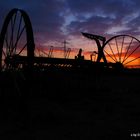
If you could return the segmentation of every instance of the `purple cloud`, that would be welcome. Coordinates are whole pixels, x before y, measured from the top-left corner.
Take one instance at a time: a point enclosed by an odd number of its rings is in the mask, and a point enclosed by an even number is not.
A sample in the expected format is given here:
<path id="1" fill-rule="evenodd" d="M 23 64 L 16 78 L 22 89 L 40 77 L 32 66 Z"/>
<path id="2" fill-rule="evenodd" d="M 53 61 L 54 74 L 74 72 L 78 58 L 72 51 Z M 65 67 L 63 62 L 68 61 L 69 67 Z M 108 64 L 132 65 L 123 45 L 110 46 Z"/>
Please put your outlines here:
<path id="1" fill-rule="evenodd" d="M 79 40 L 83 41 L 83 39 L 80 39 L 81 33 L 85 31 L 91 33 L 97 34 L 110 37 L 114 35 L 114 31 L 117 34 L 131 34 L 135 36 L 140 35 L 140 12 L 139 8 L 140 2 L 139 0 L 100 0 L 45 0 L 36 1 L 32 0 L 28 1 L 28 0 L 23 1 L 15 0 L 0 0 L 0 7 L 1 11 L 0 16 L 0 28 L 2 28 L 2 24 L 5 16 L 12 8 L 20 8 L 26 11 L 30 17 L 32 24 L 34 32 L 35 40 L 36 44 L 43 44 L 56 40 L 61 42 L 65 40 L 65 39 L 75 43 L 77 42 L 72 40 Z M 74 47 L 78 46 L 76 43 Z"/>

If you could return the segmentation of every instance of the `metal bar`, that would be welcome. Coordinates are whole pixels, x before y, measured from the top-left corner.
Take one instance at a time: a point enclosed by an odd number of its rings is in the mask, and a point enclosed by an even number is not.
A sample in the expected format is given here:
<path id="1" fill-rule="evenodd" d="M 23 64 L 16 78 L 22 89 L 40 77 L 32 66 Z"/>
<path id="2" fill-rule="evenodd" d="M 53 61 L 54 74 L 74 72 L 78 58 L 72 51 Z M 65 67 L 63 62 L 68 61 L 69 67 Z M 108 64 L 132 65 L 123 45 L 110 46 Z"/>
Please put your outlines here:
<path id="1" fill-rule="evenodd" d="M 19 56 L 20 54 L 24 49 L 27 45 L 27 42 L 23 47 L 18 54 Z"/>
<path id="2" fill-rule="evenodd" d="M 86 65 L 90 65 L 94 63 L 93 62 L 89 60 L 85 60 L 71 59 L 59 58 L 55 58 L 41 57 L 34 57 L 33 62 L 39 64 L 58 64 L 56 65 L 60 64 L 64 64 L 63 65 L 67 64 L 74 65 L 84 65 L 82 66 Z M 16 55 L 11 58 L 9 58 L 9 62 L 14 62 L 19 63 L 23 64 L 21 63 L 28 63 L 28 58 L 29 57 L 25 56 Z"/>
<path id="3" fill-rule="evenodd" d="M 140 57 L 138 57 L 136 58 L 131 60 L 123 64 L 125 65 L 136 60 L 140 58 Z"/>
<path id="4" fill-rule="evenodd" d="M 10 27 L 11 31 L 10 34 L 11 32 L 10 37 L 10 41 L 9 39 L 10 43 L 8 47 L 8 55 L 10 55 L 10 47 L 12 46 L 13 42 L 12 43 L 13 39 L 13 16 L 10 21 L 11 25 L 11 29 Z"/>
<path id="5" fill-rule="evenodd" d="M 127 56 L 123 62 L 123 63 L 135 52 L 140 46 L 139 44 L 131 53 Z"/>
<path id="6" fill-rule="evenodd" d="M 115 39 L 116 45 L 118 53 L 119 58 L 120 56 L 118 45 L 116 37 Z"/>
<path id="7" fill-rule="evenodd" d="M 21 31 L 17 36 L 17 39 L 15 44 L 14 47 L 16 49 L 17 44 L 25 28 L 25 24 Z"/>
<path id="8" fill-rule="evenodd" d="M 126 52 L 123 60 L 122 63 L 124 62 L 129 50 L 131 45 L 133 41 L 133 38 L 132 38 L 130 43 L 129 44 L 129 45 Z"/>
<path id="9" fill-rule="evenodd" d="M 115 60 L 114 60 L 112 56 L 104 50 L 107 55 L 115 62 L 117 61 Z"/>
<path id="10" fill-rule="evenodd" d="M 117 63 L 117 59 L 114 53 L 110 44 L 111 43 L 108 43 L 112 53 Z"/>
<path id="11" fill-rule="evenodd" d="M 14 33 L 15 21 L 16 21 L 17 13 L 16 13 L 14 17 L 14 21 L 12 25 L 12 33 L 11 40 L 12 38 L 11 42 L 12 40 L 10 47 L 11 45 L 10 51 L 9 49 L 9 54 L 10 56 L 13 51 L 14 45 L 13 47 L 14 39 L 13 41 Z"/>
<path id="12" fill-rule="evenodd" d="M 120 57 L 119 62 L 121 62 L 122 53 L 124 42 L 125 35 L 124 37 L 123 35 L 123 39 L 121 47 Z"/>

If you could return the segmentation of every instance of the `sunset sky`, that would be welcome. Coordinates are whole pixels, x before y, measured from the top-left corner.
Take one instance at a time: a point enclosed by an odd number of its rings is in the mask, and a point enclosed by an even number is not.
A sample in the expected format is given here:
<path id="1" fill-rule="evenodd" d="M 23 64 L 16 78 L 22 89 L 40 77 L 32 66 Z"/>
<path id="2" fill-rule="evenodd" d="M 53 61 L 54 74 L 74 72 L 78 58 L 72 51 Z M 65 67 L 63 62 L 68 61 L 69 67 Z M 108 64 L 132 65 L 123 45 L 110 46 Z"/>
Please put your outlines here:
<path id="1" fill-rule="evenodd" d="M 140 0 L 0 0 L 0 29 L 2 28 L 2 24 L 7 13 L 13 8 L 17 8 L 25 10 L 28 14 L 32 23 L 34 33 L 35 43 L 37 47 L 42 46 L 47 49 L 48 46 L 51 45 L 58 47 L 63 47 L 62 43 L 65 39 L 68 43 L 67 46 L 73 49 L 77 49 L 81 48 L 86 51 L 91 51 L 95 47 L 93 42 L 82 36 L 81 32 L 86 32 L 90 33 L 104 36 L 108 39 L 114 35 L 123 34 L 128 34 L 140 39 Z"/>

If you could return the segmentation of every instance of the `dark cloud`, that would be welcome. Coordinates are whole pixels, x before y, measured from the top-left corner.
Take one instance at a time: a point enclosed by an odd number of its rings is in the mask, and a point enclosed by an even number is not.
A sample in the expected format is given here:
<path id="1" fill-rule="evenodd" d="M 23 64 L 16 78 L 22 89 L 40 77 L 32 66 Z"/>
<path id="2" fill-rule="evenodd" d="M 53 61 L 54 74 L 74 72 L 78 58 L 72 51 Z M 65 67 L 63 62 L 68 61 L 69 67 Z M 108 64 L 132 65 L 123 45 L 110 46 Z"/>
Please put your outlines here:
<path id="1" fill-rule="evenodd" d="M 3 7 L 1 18 L 1 27 L 5 16 L 6 16 L 9 11 L 13 8 L 19 8 L 25 10 L 28 14 L 31 20 L 33 28 L 35 34 L 35 38 L 37 38 L 42 41 L 53 39 L 59 39 L 63 37 L 63 32 L 62 34 L 61 28 L 63 25 L 64 21 L 64 17 L 61 16 L 61 13 L 64 11 L 65 7 L 61 0 L 57 0 L 48 0 L 32 1 L 34 0 L 26 1 L 28 0 L 23 1 L 13 0 L 9 0 L 9 3 L 6 2 L 8 1 L 1 1 L 0 4 L 0 8 Z"/>
<path id="2" fill-rule="evenodd" d="M 94 16 L 90 18 L 83 22 L 80 22 L 76 21 L 71 23 L 68 27 L 69 32 L 74 35 L 74 34 L 78 34 L 80 32 L 88 32 L 100 34 L 105 34 L 106 32 L 110 27 L 110 26 L 114 21 L 114 20 L 108 17 L 107 17 Z"/>
<path id="3" fill-rule="evenodd" d="M 69 38 L 69 36 L 73 36 L 76 40 L 77 37 L 82 36 L 80 32 L 85 31 L 91 33 L 99 34 L 101 35 L 105 35 L 109 32 L 109 35 L 114 35 L 113 30 L 117 34 L 131 34 L 136 36 L 140 34 L 140 12 L 139 8 L 140 2 L 139 0 L 40 0 L 36 1 L 32 0 L 0 0 L 0 7 L 1 11 L 0 16 L 0 27 L 2 27 L 3 20 L 7 13 L 13 8 L 20 8 L 25 10 L 29 14 L 33 27 L 35 39 L 35 43 L 44 43 L 48 41 L 58 40 L 62 41 Z M 121 30 L 118 30 L 118 26 L 119 28 Z M 116 29 L 115 31 L 115 27 L 117 27 Z"/>
<path id="4" fill-rule="evenodd" d="M 102 35 L 107 37 L 107 39 L 108 39 L 115 35 L 122 34 L 126 34 L 131 35 L 139 39 L 140 31 L 140 11 L 139 9 L 140 1 L 127 0 L 106 0 L 108 1 L 100 0 L 93 0 L 95 1 L 90 0 L 82 1 L 84 0 L 79 0 L 75 2 L 74 1 L 68 0 L 70 12 L 71 13 L 75 16 L 77 20 L 71 22 L 67 27 L 68 32 L 72 35 L 75 35 L 75 39 L 78 35 L 80 36 L 79 32 L 84 31 L 91 33 Z"/>

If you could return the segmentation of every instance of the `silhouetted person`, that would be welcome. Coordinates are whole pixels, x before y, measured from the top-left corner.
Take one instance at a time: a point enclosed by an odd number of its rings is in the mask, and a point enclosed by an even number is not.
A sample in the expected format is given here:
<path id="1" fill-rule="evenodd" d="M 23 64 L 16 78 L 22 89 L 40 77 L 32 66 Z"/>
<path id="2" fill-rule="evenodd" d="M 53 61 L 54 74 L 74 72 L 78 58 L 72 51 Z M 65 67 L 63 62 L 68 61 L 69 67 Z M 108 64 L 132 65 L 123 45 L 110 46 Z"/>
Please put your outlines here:
<path id="1" fill-rule="evenodd" d="M 84 59 L 84 56 L 82 56 L 82 49 L 80 48 L 78 53 L 77 56 L 74 57 L 77 59 Z"/>

